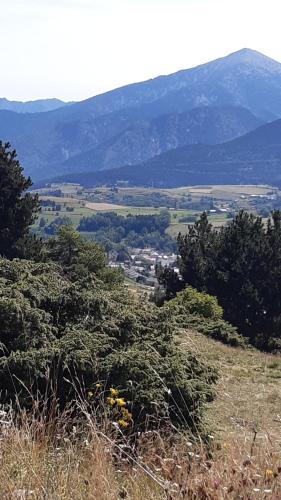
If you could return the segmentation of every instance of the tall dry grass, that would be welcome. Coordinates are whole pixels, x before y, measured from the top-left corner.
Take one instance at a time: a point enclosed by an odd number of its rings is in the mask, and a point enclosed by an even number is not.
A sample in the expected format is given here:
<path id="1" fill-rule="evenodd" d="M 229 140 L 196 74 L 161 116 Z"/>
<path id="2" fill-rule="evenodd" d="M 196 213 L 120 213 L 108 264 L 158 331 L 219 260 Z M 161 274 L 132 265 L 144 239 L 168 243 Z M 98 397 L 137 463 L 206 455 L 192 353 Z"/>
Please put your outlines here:
<path id="1" fill-rule="evenodd" d="M 113 500 L 125 498 L 134 500 L 187 499 L 247 499 L 264 498 L 277 500 L 281 498 L 281 459 L 280 450 L 274 448 L 268 435 L 259 441 L 254 432 L 251 437 L 219 443 L 210 437 L 211 446 L 207 449 L 202 444 L 194 444 L 184 436 L 163 436 L 156 432 L 145 432 L 133 445 L 108 425 L 97 425 L 95 418 L 88 414 L 83 419 L 83 425 L 78 422 L 74 425 L 67 412 L 56 419 L 50 420 L 38 415 L 28 416 L 23 410 L 19 417 L 15 418 L 12 413 L 2 411 L 0 418 L 0 499 L 81 499 Z"/>

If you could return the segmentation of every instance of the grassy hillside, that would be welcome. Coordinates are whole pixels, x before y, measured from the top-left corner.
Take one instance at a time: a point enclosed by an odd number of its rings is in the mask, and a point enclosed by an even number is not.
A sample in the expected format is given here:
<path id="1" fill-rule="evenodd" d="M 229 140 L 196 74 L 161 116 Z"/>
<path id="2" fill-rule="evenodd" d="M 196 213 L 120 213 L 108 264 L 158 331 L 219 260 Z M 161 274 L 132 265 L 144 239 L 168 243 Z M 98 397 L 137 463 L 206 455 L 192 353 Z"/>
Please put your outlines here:
<path id="1" fill-rule="evenodd" d="M 217 396 L 214 402 L 209 406 L 208 419 L 216 437 L 223 440 L 235 439 L 250 444 L 253 438 L 254 431 L 257 431 L 257 446 L 259 446 L 270 437 L 272 443 L 277 449 L 281 447 L 281 437 L 280 433 L 281 419 L 280 415 L 281 397 L 281 356 L 269 355 L 253 349 L 246 349 L 232 348 L 207 338 L 195 332 L 183 331 L 181 341 L 182 348 L 192 348 L 198 353 L 202 353 L 205 359 L 214 363 L 219 370 L 220 378 L 217 387 Z"/>
<path id="2" fill-rule="evenodd" d="M 193 331 L 182 331 L 179 341 L 183 350 L 188 347 L 215 363 L 220 373 L 216 400 L 210 404 L 207 416 L 211 431 L 210 440 L 212 447 L 212 455 L 207 455 L 202 446 L 196 446 L 183 437 L 171 443 L 160 437 L 157 432 L 145 434 L 138 450 L 124 446 L 123 438 L 110 435 L 106 426 L 101 430 L 96 428 L 94 420 L 89 417 L 87 430 L 81 431 L 78 424 L 67 434 L 67 417 L 49 427 L 43 421 L 39 424 L 34 422 L 26 423 L 19 431 L 10 414 L 3 414 L 1 422 L 2 438 L 0 444 L 0 495 L 2 499 L 23 498 L 63 498 L 113 500 L 120 498 L 139 500 L 146 498 L 157 500 L 168 499 L 248 499 L 263 498 L 278 499 L 281 495 L 281 467 L 280 446 L 281 358 L 250 350 L 233 349 L 208 339 Z M 189 460 L 185 459 L 188 451 Z"/>

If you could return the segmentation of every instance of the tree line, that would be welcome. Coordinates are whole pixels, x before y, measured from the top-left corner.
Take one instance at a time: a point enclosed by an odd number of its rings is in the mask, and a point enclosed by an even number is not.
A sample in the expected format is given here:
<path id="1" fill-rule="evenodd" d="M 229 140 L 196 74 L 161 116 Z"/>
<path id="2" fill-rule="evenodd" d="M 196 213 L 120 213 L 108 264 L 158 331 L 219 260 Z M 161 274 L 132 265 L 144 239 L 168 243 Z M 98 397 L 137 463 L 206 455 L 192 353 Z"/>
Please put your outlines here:
<path id="1" fill-rule="evenodd" d="M 125 245 L 129 247 L 145 248 L 147 245 L 163 251 L 175 251 L 176 247 L 176 242 L 170 236 L 165 233 L 170 223 L 170 215 L 167 210 L 163 210 L 159 214 L 147 215 L 135 215 L 129 214 L 125 216 L 118 215 L 114 212 L 98 213 L 90 217 L 83 217 L 78 225 L 77 230 L 82 233 L 84 232 L 91 233 L 90 237 L 104 246 L 108 250 L 115 248 L 119 244 Z"/>
<path id="2" fill-rule="evenodd" d="M 198 221 L 193 225 L 189 226 L 187 235 L 178 235 L 178 244 L 180 276 L 167 269 L 158 269 L 158 275 L 160 282 L 164 285 L 167 300 L 173 298 L 176 293 L 188 285 L 217 297 L 224 311 L 224 318 L 238 328 L 239 332 L 249 339 L 252 344 L 265 349 L 276 349 L 281 347 L 281 211 L 274 210 L 266 222 L 260 217 L 242 210 L 237 215 L 227 226 L 220 229 L 214 228 L 208 220 L 207 214 L 203 213 Z"/>

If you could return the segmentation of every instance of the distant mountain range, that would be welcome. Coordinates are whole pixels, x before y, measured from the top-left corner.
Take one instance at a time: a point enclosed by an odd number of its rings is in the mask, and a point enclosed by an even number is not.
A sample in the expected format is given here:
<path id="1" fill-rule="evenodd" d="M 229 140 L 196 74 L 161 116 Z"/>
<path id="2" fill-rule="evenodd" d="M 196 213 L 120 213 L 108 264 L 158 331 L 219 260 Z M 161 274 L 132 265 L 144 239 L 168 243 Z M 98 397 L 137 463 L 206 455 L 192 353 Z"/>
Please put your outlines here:
<path id="1" fill-rule="evenodd" d="M 198 151 L 199 157 L 212 146 L 239 138 L 263 124 L 281 118 L 281 64 L 253 50 L 244 49 L 228 56 L 197 67 L 117 89 L 80 102 L 62 106 L 52 111 L 20 114 L 14 111 L 0 110 L 0 139 L 9 140 L 16 149 L 26 172 L 36 181 L 61 175 L 66 178 L 70 174 L 89 173 L 94 182 L 99 182 L 103 179 L 116 179 L 119 171 L 122 178 L 128 174 L 128 181 L 146 184 L 157 181 L 149 175 L 149 165 L 156 165 L 159 173 L 159 161 L 163 162 L 163 169 L 170 170 L 174 179 L 173 149 L 176 155 L 188 154 Z M 98 171 L 109 169 L 104 174 Z M 140 170 L 140 179 L 136 173 Z"/>
<path id="2" fill-rule="evenodd" d="M 196 108 L 184 113 L 173 113 L 161 116 L 149 121 L 139 121 L 95 148 L 70 158 L 57 166 L 56 170 L 60 170 L 62 174 L 79 171 L 95 171 L 119 167 L 125 165 L 134 165 L 174 148 L 185 145 L 198 144 L 217 144 L 242 135 L 262 124 L 262 120 L 257 118 L 244 108 L 238 107 L 206 107 Z"/>
<path id="3" fill-rule="evenodd" d="M 177 148 L 153 158 L 134 167 L 130 166 L 98 172 L 88 172 L 66 175 L 55 178 L 53 182 L 70 182 L 79 183 L 84 186 L 112 185 L 124 180 L 128 185 L 152 187 L 175 187 L 191 185 L 224 184 L 269 184 L 281 185 L 281 119 L 265 125 L 237 139 L 219 145 L 196 145 Z"/>
<path id="4" fill-rule="evenodd" d="M 0 98 L 0 110 L 6 110 L 13 111 L 17 113 L 30 113 L 45 112 L 54 110 L 64 106 L 69 103 L 64 102 L 58 99 L 46 99 L 30 101 L 25 102 L 17 101 L 10 101 L 5 98 Z"/>

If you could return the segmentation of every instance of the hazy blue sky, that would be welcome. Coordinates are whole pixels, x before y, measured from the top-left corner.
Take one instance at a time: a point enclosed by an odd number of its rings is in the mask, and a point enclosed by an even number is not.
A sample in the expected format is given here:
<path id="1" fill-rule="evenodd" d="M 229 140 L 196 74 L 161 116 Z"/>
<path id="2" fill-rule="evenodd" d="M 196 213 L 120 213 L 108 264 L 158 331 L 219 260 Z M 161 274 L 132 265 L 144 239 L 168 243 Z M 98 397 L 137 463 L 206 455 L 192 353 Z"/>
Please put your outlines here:
<path id="1" fill-rule="evenodd" d="M 38 98 L 55 97 L 70 100 L 79 100 L 122 85 L 187 68 L 227 54 L 244 47 L 253 48 L 281 61 L 280 23 L 281 13 L 281 0 L 0 0 L 0 23 L 1 65 L 0 97 L 25 100 Z"/>

